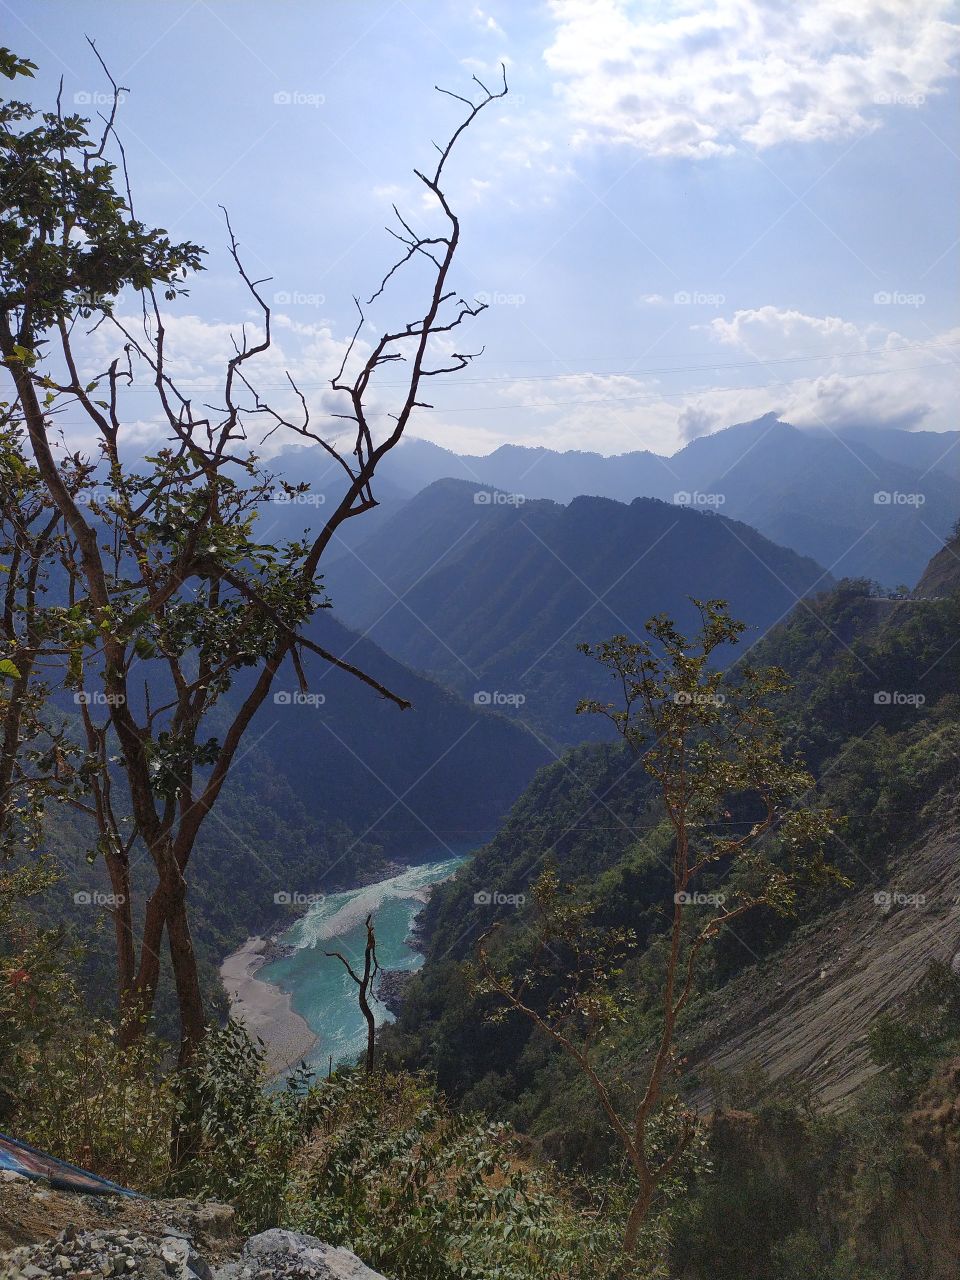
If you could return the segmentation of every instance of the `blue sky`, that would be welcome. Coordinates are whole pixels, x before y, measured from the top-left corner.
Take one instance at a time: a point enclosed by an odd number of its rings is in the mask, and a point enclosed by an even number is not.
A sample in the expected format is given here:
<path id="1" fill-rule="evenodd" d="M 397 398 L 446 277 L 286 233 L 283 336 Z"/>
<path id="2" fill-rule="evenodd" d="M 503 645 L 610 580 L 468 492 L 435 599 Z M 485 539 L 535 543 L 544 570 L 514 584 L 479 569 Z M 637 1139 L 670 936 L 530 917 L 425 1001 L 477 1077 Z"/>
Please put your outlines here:
<path id="1" fill-rule="evenodd" d="M 437 409 L 420 413 L 411 431 L 461 451 L 486 452 L 505 441 L 616 452 L 642 447 L 670 453 L 694 435 L 775 410 L 799 425 L 955 428 L 960 331 L 957 296 L 960 131 L 957 126 L 957 14 L 939 0 L 717 1 L 697 5 L 586 0 L 515 4 L 436 0 L 284 0 L 270 5 L 221 0 L 108 3 L 36 2 L 6 9 L 6 41 L 40 65 L 33 98 L 51 102 L 62 74 L 65 101 L 93 111 L 106 85 L 83 36 L 89 33 L 128 94 L 119 115 L 141 216 L 209 247 L 208 270 L 176 309 L 171 331 L 186 382 L 200 390 L 213 382 L 233 329 L 251 313 L 230 268 L 218 204 L 227 205 L 251 272 L 273 276 L 278 346 L 264 365 L 263 385 L 279 387 L 284 366 L 292 367 L 320 414 L 334 403 L 322 387 L 335 369 L 353 321 L 352 294 L 372 291 L 393 257 L 385 225 L 393 199 L 413 218 L 429 218 L 411 172 L 459 119 L 459 107 L 431 86 L 469 92 L 471 74 L 492 82 L 505 61 L 511 95 L 482 116 L 457 155 L 449 187 L 465 228 L 457 287 L 493 300 L 467 341 L 486 352 L 466 376 L 431 388 Z M 422 282 L 412 272 L 387 303 L 387 316 L 408 312 Z M 388 370 L 380 396 L 386 413 L 396 375 Z"/>

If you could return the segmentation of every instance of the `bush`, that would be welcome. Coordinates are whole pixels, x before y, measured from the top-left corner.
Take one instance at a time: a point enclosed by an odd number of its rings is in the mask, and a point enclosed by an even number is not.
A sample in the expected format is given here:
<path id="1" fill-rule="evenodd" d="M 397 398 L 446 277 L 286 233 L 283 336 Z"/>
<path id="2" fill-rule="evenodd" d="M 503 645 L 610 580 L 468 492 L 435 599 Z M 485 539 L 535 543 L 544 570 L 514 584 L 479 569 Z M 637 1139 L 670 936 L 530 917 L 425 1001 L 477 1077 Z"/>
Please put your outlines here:
<path id="1" fill-rule="evenodd" d="M 592 1194 L 563 1182 L 542 1170 L 532 1170 L 505 1127 L 451 1112 L 423 1078 L 402 1075 L 369 1078 L 343 1073 L 319 1087 L 320 1122 L 304 1153 L 296 1180 L 296 1225 L 334 1242 L 349 1246 L 374 1267 L 399 1280 L 589 1280 L 650 1274 L 626 1264 L 619 1251 L 623 1208 L 619 1194 L 596 1184 Z"/>
<path id="2" fill-rule="evenodd" d="M 170 1134 L 176 1106 L 172 1088 L 163 1073 L 164 1045 L 148 1036 L 128 1048 L 121 1047 L 115 1027 L 104 1021 L 94 1019 L 86 1029 L 68 1022 L 46 1043 L 43 1054 L 24 1065 L 15 1123 L 18 1136 L 58 1157 L 143 1192 L 157 1195 L 165 1190 L 169 1174 Z"/>
<path id="3" fill-rule="evenodd" d="M 193 1144 L 181 1169 L 172 1178 L 171 1185 L 178 1193 L 227 1201 L 235 1206 L 241 1227 L 251 1232 L 286 1224 L 288 1184 L 294 1157 L 310 1129 L 316 1109 L 315 1096 L 307 1087 L 310 1078 L 307 1072 L 294 1072 L 284 1089 L 268 1093 L 265 1088 L 264 1052 L 262 1041 L 252 1042 L 242 1026 L 231 1020 L 224 1028 L 211 1030 L 204 1040 L 191 1067 L 177 1083 L 179 1122 L 189 1133 Z"/>

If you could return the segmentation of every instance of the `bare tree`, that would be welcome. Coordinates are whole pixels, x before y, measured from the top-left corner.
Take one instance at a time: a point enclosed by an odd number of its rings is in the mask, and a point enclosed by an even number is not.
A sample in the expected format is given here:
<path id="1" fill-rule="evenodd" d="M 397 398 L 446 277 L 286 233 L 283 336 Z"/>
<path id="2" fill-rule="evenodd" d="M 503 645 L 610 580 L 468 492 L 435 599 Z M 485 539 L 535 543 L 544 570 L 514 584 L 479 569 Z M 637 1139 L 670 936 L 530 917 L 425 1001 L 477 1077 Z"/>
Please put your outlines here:
<path id="1" fill-rule="evenodd" d="M 181 1019 L 181 1061 L 186 1061 L 204 1032 L 204 1009 L 186 905 L 188 865 L 201 827 L 218 800 L 248 728 L 287 657 L 305 690 L 304 652 L 310 652 L 367 684 L 401 710 L 409 701 L 304 634 L 304 626 L 326 602 L 319 578 L 320 560 L 344 522 L 375 507 L 374 481 L 380 463 L 401 439 L 420 400 L 422 380 L 467 367 L 476 352 L 438 358 L 435 346 L 485 307 L 462 299 L 448 283 L 461 228 L 443 188 L 445 169 L 461 136 L 483 109 L 508 91 L 481 89 L 478 103 L 450 94 L 468 108 L 428 174 L 415 171 L 445 220 L 442 234 L 419 235 L 397 211 L 402 252 L 367 302 L 370 306 L 412 259 L 429 266 L 426 302 L 414 319 L 384 333 L 367 354 L 361 347 L 366 308 L 357 300 L 358 322 L 332 386 L 347 401 L 339 422 L 314 426 L 305 396 L 287 374 L 294 413 L 271 406 L 256 390 L 254 364 L 272 345 L 271 308 L 244 266 L 230 220 L 225 214 L 230 257 L 261 319 L 255 333 L 244 327 L 225 363 L 217 403 L 197 405 L 172 374 L 164 302 L 173 302 L 202 265 L 203 250 L 138 221 L 115 119 L 121 89 L 110 76 L 114 102 L 94 136 L 83 118 L 57 109 L 40 115 L 19 101 L 0 104 L 5 235 L 0 266 L 0 348 L 41 483 L 64 528 L 69 597 L 62 605 L 70 652 L 65 678 L 79 691 L 95 684 L 101 695 L 82 702 L 87 745 L 103 764 L 95 808 L 102 852 L 116 894 L 131 903 L 140 849 L 146 851 L 156 873 L 138 932 L 128 911 L 117 955 L 120 1005 L 128 1036 L 138 1034 L 153 1009 L 166 933 Z M 261 464 L 253 447 L 278 431 L 315 443 L 343 474 L 343 494 L 321 528 L 303 540 L 268 547 L 257 540 L 257 507 L 281 487 Z M 167 442 L 140 467 L 129 462 L 129 391 L 149 387 Z M 370 401 L 378 369 L 402 363 L 407 373 L 389 429 L 379 434 L 371 423 Z M 101 335 L 114 332 L 121 350 L 106 366 L 87 371 L 82 334 L 86 318 Z M 90 457 L 71 450 L 54 429 L 61 413 L 82 420 L 95 441 Z M 140 295 L 141 317 L 136 325 L 115 313 L 113 298 L 131 286 Z M 223 698 L 245 667 L 257 675 L 234 707 Z M 123 788 L 110 793 L 107 758 L 115 742 Z M 217 737 L 208 730 L 213 707 L 229 715 Z"/>
<path id="2" fill-rule="evenodd" d="M 358 975 L 344 955 L 338 951 L 324 953 L 329 957 L 340 960 L 350 977 L 357 984 L 359 1007 L 367 1025 L 367 1045 L 365 1061 L 365 1070 L 368 1075 L 373 1073 L 375 1062 L 375 1047 L 376 1027 L 374 1014 L 368 999 L 373 978 L 379 971 L 376 948 L 376 940 L 372 915 L 368 915 L 365 922 L 366 932 L 366 941 L 364 951 L 364 966 L 362 976 Z"/>

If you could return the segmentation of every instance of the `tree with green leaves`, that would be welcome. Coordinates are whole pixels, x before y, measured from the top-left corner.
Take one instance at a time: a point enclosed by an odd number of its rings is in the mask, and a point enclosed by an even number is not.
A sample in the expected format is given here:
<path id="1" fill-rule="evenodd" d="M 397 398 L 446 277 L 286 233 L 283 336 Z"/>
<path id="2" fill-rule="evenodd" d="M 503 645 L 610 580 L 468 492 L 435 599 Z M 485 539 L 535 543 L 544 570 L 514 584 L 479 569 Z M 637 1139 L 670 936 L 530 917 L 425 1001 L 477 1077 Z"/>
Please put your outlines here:
<path id="1" fill-rule="evenodd" d="M 95 815 L 99 845 L 118 904 L 117 991 L 126 1035 L 140 1035 L 153 1007 L 166 936 L 182 1027 L 181 1060 L 186 1061 L 205 1032 L 205 1015 L 187 910 L 187 870 L 201 827 L 213 810 L 252 720 L 287 660 L 305 690 L 304 652 L 310 652 L 371 686 L 397 708 L 409 706 L 403 696 L 308 638 L 304 629 L 318 609 L 328 606 L 319 572 L 324 554 L 345 522 L 374 508 L 377 469 L 403 436 L 428 378 L 468 367 L 473 354 L 446 354 L 454 331 L 485 308 L 462 299 L 449 283 L 461 227 L 444 191 L 445 169 L 460 139 L 482 110 L 507 92 L 480 86 L 479 102 L 455 96 L 467 109 L 430 170 L 416 174 L 445 224 L 436 234 L 419 233 L 397 213 L 402 252 L 366 305 L 357 301 L 358 323 L 331 385 L 344 410 L 314 426 L 306 398 L 288 374 L 291 409 L 273 407 L 256 390 L 255 363 L 271 346 L 271 311 L 259 282 L 247 274 L 229 218 L 225 214 L 229 256 L 260 320 L 237 335 L 214 403 L 198 406 L 172 373 L 167 314 L 202 267 L 205 250 L 138 219 L 116 120 L 122 91 L 99 60 L 114 94 L 98 126 L 61 108 L 41 112 L 14 98 L 0 104 L 0 354 L 12 387 L 12 402 L 24 421 L 27 452 L 63 531 L 60 561 L 65 582 L 58 621 L 65 648 L 64 682 L 74 690 L 87 750 L 102 763 Z M 274 547 L 259 534 L 259 509 L 274 496 L 306 488 L 275 479 L 257 454 L 257 439 L 280 433 L 323 449 L 343 481 L 342 494 L 318 531 Z M 417 314 L 367 344 L 367 308 L 413 260 L 428 271 L 425 300 Z M 388 427 L 378 430 L 369 406 L 380 368 L 399 364 L 407 371 Z M 150 457 L 136 460 L 130 427 L 146 416 L 155 420 L 160 440 Z M 131 907 L 144 853 L 153 869 L 141 921 Z M 85 336 L 114 339 L 117 354 L 96 364 Z M 32 75 L 32 66 L 5 51 L 0 69 L 8 77 Z M 139 295 L 139 320 L 120 314 L 115 299 L 125 289 Z M 134 408 L 132 391 L 149 391 L 154 409 Z M 234 702 L 225 697 L 247 671 L 253 673 Z"/>
<path id="2" fill-rule="evenodd" d="M 629 931 L 610 932 L 591 922 L 591 906 L 566 892 L 552 869 L 535 884 L 534 950 L 521 975 L 495 954 L 491 930 L 478 943 L 479 989 L 528 1019 L 572 1061 L 588 1083 L 622 1149 L 636 1186 L 625 1230 L 625 1249 L 633 1255 L 657 1193 L 670 1185 L 698 1131 L 696 1112 L 679 1097 L 678 1027 L 696 989 L 699 961 L 709 944 L 742 917 L 763 908 L 790 914 L 804 876 L 829 874 L 821 853 L 835 819 L 811 800 L 816 783 L 799 760 L 787 758 L 774 706 L 789 684 L 778 668 L 757 669 L 745 663 L 725 674 L 715 663 L 723 647 L 737 643 L 746 625 L 731 618 L 723 600 L 694 601 L 701 623 L 697 636 L 688 640 L 664 614 L 647 622 L 648 639 L 635 641 L 622 634 L 598 645 L 581 645 L 579 650 L 602 665 L 616 686 L 617 701 L 581 701 L 577 711 L 607 717 L 649 777 L 668 841 L 672 901 L 664 902 L 665 948 L 657 995 L 647 1008 L 624 987 L 624 967 L 634 949 Z M 653 1028 L 636 1087 L 607 1074 L 610 1032 L 629 1017 L 631 1008 Z"/>

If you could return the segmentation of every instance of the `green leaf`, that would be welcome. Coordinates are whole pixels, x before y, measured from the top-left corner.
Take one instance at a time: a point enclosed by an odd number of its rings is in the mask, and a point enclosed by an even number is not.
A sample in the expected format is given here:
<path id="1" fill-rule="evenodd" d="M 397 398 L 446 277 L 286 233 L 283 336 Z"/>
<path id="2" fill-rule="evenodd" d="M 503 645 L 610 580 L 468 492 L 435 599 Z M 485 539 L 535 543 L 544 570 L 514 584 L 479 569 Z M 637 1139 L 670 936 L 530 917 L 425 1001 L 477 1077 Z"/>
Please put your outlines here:
<path id="1" fill-rule="evenodd" d="M 9 659 L 0 659 L 0 676 L 2 676 L 14 679 L 19 679 L 21 674 L 19 670 L 13 661 Z"/>

